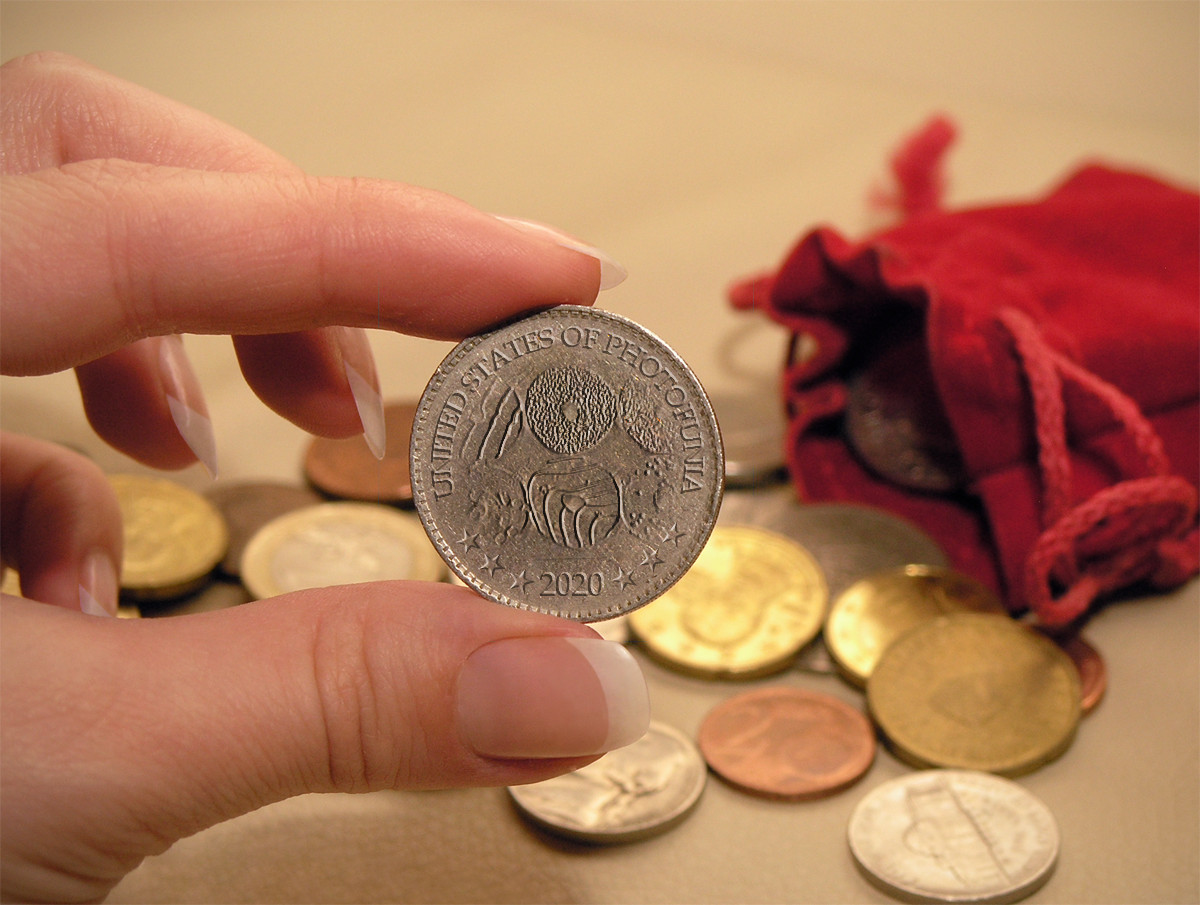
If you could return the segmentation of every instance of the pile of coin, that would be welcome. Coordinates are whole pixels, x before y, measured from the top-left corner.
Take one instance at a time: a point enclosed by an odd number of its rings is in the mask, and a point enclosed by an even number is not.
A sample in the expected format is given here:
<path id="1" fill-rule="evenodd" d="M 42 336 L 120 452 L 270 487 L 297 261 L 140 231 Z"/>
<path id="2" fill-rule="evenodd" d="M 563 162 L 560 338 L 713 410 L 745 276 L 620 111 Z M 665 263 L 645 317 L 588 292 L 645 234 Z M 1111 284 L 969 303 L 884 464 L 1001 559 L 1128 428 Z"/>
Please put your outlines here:
<path id="1" fill-rule="evenodd" d="M 308 486 L 269 482 L 220 483 L 204 495 L 152 478 L 112 475 L 127 525 L 122 603 L 155 616 L 219 608 L 302 588 L 392 578 L 457 581 L 500 603 L 587 621 L 692 682 L 730 682 L 776 676 L 780 683 L 732 693 L 708 712 L 694 736 L 657 721 L 643 739 L 567 776 L 506 791 L 517 812 L 543 830 L 590 843 L 632 842 L 674 827 L 697 807 L 710 771 L 744 793 L 792 803 L 842 793 L 865 776 L 875 759 L 877 734 L 895 755 L 921 770 L 868 792 L 847 827 L 851 855 L 867 877 L 892 895 L 950 901 L 1013 901 L 1046 881 L 1058 851 L 1057 827 L 1044 807 L 1010 780 L 1061 755 L 1105 690 L 1104 660 L 1082 637 L 1054 639 L 1012 619 L 992 592 L 952 569 L 937 544 L 917 527 L 887 512 L 856 504 L 801 504 L 783 477 L 782 414 L 762 405 L 763 393 L 708 398 L 678 355 L 637 325 L 606 313 L 564 306 L 464 342 L 448 356 L 420 400 L 393 400 L 385 407 L 389 450 L 381 463 L 361 439 L 312 441 L 301 464 Z M 852 425 L 859 450 L 885 472 L 889 460 L 887 380 L 865 377 L 855 387 Z M 937 490 L 952 483 L 953 462 L 927 443 L 924 455 L 905 466 L 906 479 Z M 806 671 L 836 675 L 846 682 L 841 697 L 803 687 Z M 905 412 L 906 422 L 930 424 L 930 414 Z"/>

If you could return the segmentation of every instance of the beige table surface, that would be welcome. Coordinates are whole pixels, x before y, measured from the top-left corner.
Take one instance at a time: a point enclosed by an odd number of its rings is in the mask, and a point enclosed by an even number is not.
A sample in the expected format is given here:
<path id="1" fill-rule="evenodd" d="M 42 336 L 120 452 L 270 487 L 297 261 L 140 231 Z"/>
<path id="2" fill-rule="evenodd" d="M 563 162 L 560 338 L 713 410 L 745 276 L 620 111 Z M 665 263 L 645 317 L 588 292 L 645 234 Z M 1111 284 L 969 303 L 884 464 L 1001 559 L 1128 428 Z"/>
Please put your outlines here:
<path id="1" fill-rule="evenodd" d="M 317 174 L 389 177 L 442 189 L 487 210 L 551 222 L 606 249 L 628 267 L 630 278 L 600 303 L 656 331 L 690 362 L 710 389 L 731 389 L 774 372 L 781 337 L 730 312 L 723 291 L 732 278 L 775 264 L 801 232 L 822 221 L 857 235 L 873 223 L 864 200 L 895 143 L 936 111 L 950 113 L 962 129 L 950 162 L 952 205 L 1041 193 L 1086 157 L 1136 165 L 1194 185 L 1200 164 L 1200 6 L 1194 3 L 296 3 L 5 3 L 0 4 L 0 50 L 4 59 L 43 48 L 66 51 L 235 124 Z M 524 826 L 499 790 L 300 797 L 186 839 L 135 871 L 112 893 L 113 902 L 273 901 L 552 902 L 889 902 L 856 872 L 845 845 L 846 817 L 865 791 L 907 769 L 883 752 L 859 786 L 822 802 L 782 804 L 749 798 L 713 779 L 695 815 L 668 834 L 638 844 L 595 849 L 552 842 Z M 1087 634 L 1108 660 L 1111 689 L 1064 757 L 1020 781 L 1052 807 L 1063 833 L 1061 864 L 1035 902 L 1195 902 L 1200 900 L 1200 629 L 1195 582 L 1169 596 L 1110 607 L 1091 623 Z M 263 408 L 240 381 L 227 339 L 188 337 L 217 431 L 223 482 L 263 477 L 298 481 L 307 437 Z M 70 375 L 3 380 L 2 427 L 78 445 L 111 470 L 140 470 L 89 435 Z M 686 679 L 644 660 L 655 717 L 693 733 L 708 708 L 742 686 Z M 372 336 L 386 396 L 416 395 L 449 346 L 375 332 Z M 859 695 L 835 679 L 793 672 L 769 681 L 826 690 L 854 702 Z M 197 466 L 176 478 L 201 490 L 208 481 Z"/>

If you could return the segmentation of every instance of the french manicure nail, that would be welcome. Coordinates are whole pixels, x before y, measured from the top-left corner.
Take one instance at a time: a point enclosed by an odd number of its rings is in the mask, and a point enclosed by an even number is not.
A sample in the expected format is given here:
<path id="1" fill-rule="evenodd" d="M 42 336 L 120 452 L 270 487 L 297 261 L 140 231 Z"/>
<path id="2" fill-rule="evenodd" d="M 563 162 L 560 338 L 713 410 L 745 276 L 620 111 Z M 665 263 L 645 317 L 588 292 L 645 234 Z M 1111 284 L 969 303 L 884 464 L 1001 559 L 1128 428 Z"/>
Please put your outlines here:
<path id="1" fill-rule="evenodd" d="M 115 616 L 118 608 L 118 587 L 116 566 L 105 551 L 95 550 L 85 556 L 81 564 L 78 583 L 80 608 L 85 614 L 101 616 Z"/>
<path id="2" fill-rule="evenodd" d="M 344 372 L 352 393 L 363 430 L 363 436 L 372 454 L 378 459 L 382 459 L 386 451 L 386 429 L 384 408 L 374 359 L 366 332 L 360 328 L 338 327 L 333 330 L 341 352 Z"/>
<path id="3" fill-rule="evenodd" d="M 615 287 L 626 279 L 627 271 L 612 257 L 598 248 L 580 241 L 550 226 L 530 220 L 494 215 L 503 222 L 523 231 L 540 235 L 549 239 L 559 246 L 577 251 L 594 258 L 600 263 L 601 277 L 599 289 L 603 291 Z"/>
<path id="4" fill-rule="evenodd" d="M 163 389 L 173 421 L 182 438 L 213 479 L 217 476 L 217 459 L 215 438 L 212 425 L 198 380 L 185 353 L 182 339 L 176 335 L 160 336 L 159 363 Z"/>
<path id="5" fill-rule="evenodd" d="M 646 684 L 636 660 L 621 644 L 597 638 L 523 637 L 500 640 L 480 647 L 469 656 L 460 672 L 457 689 L 459 726 L 465 741 L 479 755 L 504 758 L 541 758 L 594 755 L 630 744 L 646 733 L 651 713 Z"/>

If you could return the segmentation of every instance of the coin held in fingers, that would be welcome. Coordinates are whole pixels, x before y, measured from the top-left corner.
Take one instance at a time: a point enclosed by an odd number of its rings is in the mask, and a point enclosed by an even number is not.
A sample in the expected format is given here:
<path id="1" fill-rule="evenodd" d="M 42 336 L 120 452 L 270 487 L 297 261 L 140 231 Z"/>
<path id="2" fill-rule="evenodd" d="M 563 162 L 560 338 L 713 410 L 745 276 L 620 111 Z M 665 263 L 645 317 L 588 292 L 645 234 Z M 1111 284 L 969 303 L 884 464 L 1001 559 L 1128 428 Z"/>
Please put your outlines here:
<path id="1" fill-rule="evenodd" d="M 410 467 L 415 507 L 433 544 L 454 573 L 483 596 L 502 604 L 588 622 L 610 618 L 636 609 L 668 589 L 697 558 L 714 524 L 723 488 L 723 452 L 716 420 L 702 387 L 682 359 L 656 336 L 623 317 L 589 308 L 562 305 L 463 341 L 439 365 L 419 402 L 413 426 Z"/>

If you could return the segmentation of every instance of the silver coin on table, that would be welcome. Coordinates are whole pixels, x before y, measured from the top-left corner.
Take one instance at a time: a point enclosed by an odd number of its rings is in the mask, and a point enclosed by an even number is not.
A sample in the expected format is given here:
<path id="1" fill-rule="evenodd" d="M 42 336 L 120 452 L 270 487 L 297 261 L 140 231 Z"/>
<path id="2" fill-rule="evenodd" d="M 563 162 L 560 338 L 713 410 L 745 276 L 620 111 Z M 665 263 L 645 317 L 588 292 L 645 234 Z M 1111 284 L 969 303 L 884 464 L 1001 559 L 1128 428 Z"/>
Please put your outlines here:
<path id="1" fill-rule="evenodd" d="M 442 565 L 415 517 L 378 503 L 330 502 L 291 511 L 267 523 L 248 541 L 241 564 L 242 581 L 251 594 L 260 599 L 300 589 L 394 579 L 437 581 L 445 575 Z"/>
<path id="2" fill-rule="evenodd" d="M 1046 805 L 1019 784 L 988 773 L 958 770 L 927 770 L 900 776 L 873 789 L 856 805 L 847 827 L 850 850 L 866 877 L 888 893 L 907 899 L 940 902 L 1015 902 L 1035 891 L 1048 880 L 1059 855 L 1060 839 L 1056 821 Z"/>
<path id="3" fill-rule="evenodd" d="M 502 604 L 588 622 L 619 616 L 651 601 L 673 584 L 697 558 L 715 522 L 723 487 L 723 450 L 715 416 L 702 388 L 684 361 L 657 337 L 623 317 L 589 308 L 562 305 L 460 343 L 437 368 L 418 405 L 411 448 L 411 472 L 416 509 L 432 542 L 454 573 L 483 596 Z"/>
<path id="4" fill-rule="evenodd" d="M 608 753 L 596 761 L 571 773 L 533 784 L 508 787 L 509 795 L 521 814 L 540 827 L 567 838 L 594 843 L 615 843 L 639 840 L 667 830 L 685 818 L 698 803 L 707 781 L 707 768 L 697 746 L 682 733 L 667 724 L 652 722 L 646 734 L 639 741 Z"/>
<path id="5" fill-rule="evenodd" d="M 757 486 L 766 483 L 777 483 L 784 475 L 787 422 L 778 385 L 762 385 L 750 390 L 726 391 L 709 394 L 720 427 L 725 459 L 725 479 L 727 486 Z"/>
<path id="6" fill-rule="evenodd" d="M 832 600 L 861 578 L 885 570 L 914 564 L 942 567 L 949 565 L 946 555 L 937 543 L 911 522 L 878 508 L 852 503 L 801 503 L 796 500 L 794 488 L 789 485 L 765 490 L 726 492 L 719 521 L 723 524 L 744 524 L 766 528 L 793 539 L 810 551 L 823 570 Z"/>

